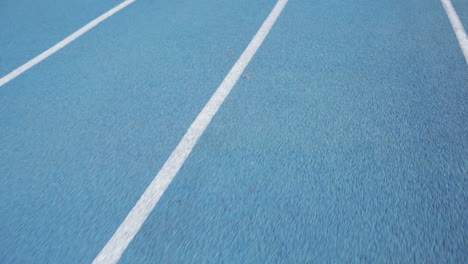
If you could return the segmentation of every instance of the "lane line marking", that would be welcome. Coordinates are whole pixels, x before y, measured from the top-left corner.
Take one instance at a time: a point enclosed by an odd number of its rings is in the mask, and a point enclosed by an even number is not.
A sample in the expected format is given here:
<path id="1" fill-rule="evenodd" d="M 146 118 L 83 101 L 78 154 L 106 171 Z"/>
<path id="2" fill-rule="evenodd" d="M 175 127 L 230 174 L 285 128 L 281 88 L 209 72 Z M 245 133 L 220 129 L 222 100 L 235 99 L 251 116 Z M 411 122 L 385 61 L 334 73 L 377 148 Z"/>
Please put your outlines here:
<path id="1" fill-rule="evenodd" d="M 118 262 L 121 256 L 135 236 L 183 164 L 191 152 L 200 137 L 238 80 L 244 70 L 263 42 L 282 11 L 288 0 L 279 0 L 247 47 L 199 114 L 189 128 L 177 146 L 159 172 L 147 188 L 136 204 L 105 246 L 92 263 L 95 264 L 113 264 Z"/>
<path id="2" fill-rule="evenodd" d="M 450 0 L 441 0 L 443 6 L 449 19 L 451 24 L 459 43 L 459 45 L 464 55 L 466 63 L 468 64 L 468 37 L 466 32 Z"/>
<path id="3" fill-rule="evenodd" d="M 0 87 L 12 80 L 21 74 L 28 70 L 48 57 L 61 49 L 75 40 L 88 31 L 93 28 L 100 23 L 124 8 L 137 0 L 126 0 L 103 14 L 90 22 L 64 39 L 45 51 L 11 72 L 0 79 Z"/>

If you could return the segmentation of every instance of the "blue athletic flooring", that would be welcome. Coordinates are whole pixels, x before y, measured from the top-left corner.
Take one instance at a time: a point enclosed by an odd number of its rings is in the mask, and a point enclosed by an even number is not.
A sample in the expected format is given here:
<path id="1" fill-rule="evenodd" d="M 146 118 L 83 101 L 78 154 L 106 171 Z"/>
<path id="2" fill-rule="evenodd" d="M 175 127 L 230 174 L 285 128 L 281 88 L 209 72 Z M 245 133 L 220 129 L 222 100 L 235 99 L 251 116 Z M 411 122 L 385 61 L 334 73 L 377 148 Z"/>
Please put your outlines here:
<path id="1" fill-rule="evenodd" d="M 468 67 L 440 1 L 291 0 L 241 78 L 119 263 L 409 263 L 465 263 L 468 259 L 468 114 Z M 157 173 L 195 118 L 247 45 L 275 4 L 275 0 L 250 0 L 150 1 L 138 0 L 49 58 L 0 88 L 0 263 L 90 263 L 104 246 Z M 0 69 L 14 69 L 118 3 L 110 0 L 93 7 L 95 1 L 77 3 L 91 12 L 69 12 L 78 23 L 54 32 L 56 39 L 36 36 L 42 47 L 12 46 L 0 40 L 0 51 L 5 46 L 11 59 L 0 60 Z M 61 9 L 52 8 L 48 11 L 60 21 Z M 10 33 L 17 43 L 28 38 Z M 0 15 L 0 26 L 7 19 Z"/>
<path id="2" fill-rule="evenodd" d="M 452 3 L 461 21 L 464 26 L 465 30 L 468 28 L 468 1 L 464 0 L 453 0 Z"/>
<path id="3" fill-rule="evenodd" d="M 0 237 L 5 262 L 27 262 L 48 263 L 63 260 L 91 262 L 128 213 L 177 144 L 185 131 L 235 62 L 265 18 L 273 5 L 274 1 L 259 1 L 257 7 L 245 11 L 251 4 L 247 1 L 229 1 L 181 2 L 167 3 L 142 1 L 116 15 L 51 57 L 0 89 L 0 110 L 2 114 L 1 173 L 3 180 L 1 187 L 3 226 Z M 237 15 L 248 12 L 245 18 Z"/>
<path id="4" fill-rule="evenodd" d="M 111 0 L 69 0 L 65 1 L 49 0 L 2 0 L 0 4 L 0 76 L 2 77 L 41 53 L 114 6 L 121 1 Z"/>
<path id="5" fill-rule="evenodd" d="M 468 78 L 466 67 L 441 6 L 436 3 L 381 3 L 355 0 L 343 9 L 343 1 L 291 1 L 265 43 L 245 72 L 249 78 L 240 81 L 153 212 L 123 258 L 122 263 L 343 263 L 412 263 L 462 263 L 467 260 L 467 171 L 468 143 L 467 88 Z"/>

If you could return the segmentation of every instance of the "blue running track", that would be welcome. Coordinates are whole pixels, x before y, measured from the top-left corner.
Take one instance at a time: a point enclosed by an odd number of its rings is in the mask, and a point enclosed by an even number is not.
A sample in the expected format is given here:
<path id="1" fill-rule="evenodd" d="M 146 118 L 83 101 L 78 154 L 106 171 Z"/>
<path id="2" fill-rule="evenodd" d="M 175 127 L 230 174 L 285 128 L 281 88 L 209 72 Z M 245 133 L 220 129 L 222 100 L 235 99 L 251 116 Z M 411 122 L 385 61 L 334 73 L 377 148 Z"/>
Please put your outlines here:
<path id="1" fill-rule="evenodd" d="M 468 66 L 441 1 L 395 0 L 289 0 L 269 34 L 166 191 L 120 259 L 121 263 L 468 263 Z M 137 0 L 32 68 L 0 87 L 0 263 L 91 263 L 124 220 L 178 144 L 194 120 L 233 66 L 278 0 L 174 0 Z M 0 4 L 0 79 L 122 1 L 118 0 L 72 0 L 66 1 L 2 0 Z M 468 6 L 466 0 L 451 0 L 463 25 L 468 29 Z"/>

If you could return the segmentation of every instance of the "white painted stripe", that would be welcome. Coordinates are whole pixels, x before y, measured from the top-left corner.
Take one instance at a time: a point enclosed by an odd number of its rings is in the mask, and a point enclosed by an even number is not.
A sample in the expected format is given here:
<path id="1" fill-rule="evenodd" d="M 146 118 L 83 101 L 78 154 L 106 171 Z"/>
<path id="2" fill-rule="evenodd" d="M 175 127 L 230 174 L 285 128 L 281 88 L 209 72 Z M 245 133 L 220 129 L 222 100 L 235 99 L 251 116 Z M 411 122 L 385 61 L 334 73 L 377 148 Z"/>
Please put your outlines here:
<path id="1" fill-rule="evenodd" d="M 279 0 L 256 34 L 228 74 L 186 132 L 182 139 L 171 155 L 120 226 L 93 262 L 93 264 L 112 264 L 117 262 L 129 244 L 133 239 L 181 167 L 191 152 L 200 137 L 232 89 L 246 67 L 259 48 L 288 1 L 289 0 Z"/>
<path id="2" fill-rule="evenodd" d="M 451 24 L 459 43 L 459 45 L 464 55 L 466 63 L 468 64 L 468 37 L 466 32 L 450 0 L 441 0 L 443 6 L 449 18 Z"/>
<path id="3" fill-rule="evenodd" d="M 24 72 L 28 70 L 48 57 L 61 49 L 103 21 L 132 3 L 137 0 L 126 0 L 103 14 L 97 18 L 87 24 L 67 37 L 50 48 L 29 61 L 11 72 L 0 79 L 0 87 L 7 83 L 18 76 Z"/>

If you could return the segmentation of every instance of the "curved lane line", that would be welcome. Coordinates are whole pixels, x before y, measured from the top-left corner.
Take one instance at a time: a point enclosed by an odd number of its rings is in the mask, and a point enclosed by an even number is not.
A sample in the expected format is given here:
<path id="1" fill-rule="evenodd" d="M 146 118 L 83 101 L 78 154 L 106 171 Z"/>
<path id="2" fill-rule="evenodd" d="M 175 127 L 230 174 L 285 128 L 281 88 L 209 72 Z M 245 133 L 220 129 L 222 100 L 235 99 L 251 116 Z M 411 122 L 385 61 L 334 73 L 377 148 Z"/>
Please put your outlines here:
<path id="1" fill-rule="evenodd" d="M 136 204 L 93 262 L 93 264 L 113 264 L 118 262 L 121 256 L 140 229 L 143 224 L 158 202 L 193 149 L 199 139 L 226 98 L 268 34 L 286 4 L 289 0 L 279 0 L 256 34 L 228 74 L 191 125 L 177 146 L 159 172 L 147 188 Z"/>
<path id="2" fill-rule="evenodd" d="M 87 24 L 64 39 L 45 51 L 21 66 L 11 72 L 0 79 L 0 87 L 12 80 L 21 74 L 28 70 L 48 57 L 61 49 L 100 23 L 111 16 L 124 8 L 137 0 L 126 0 L 103 14 L 97 18 Z"/>

